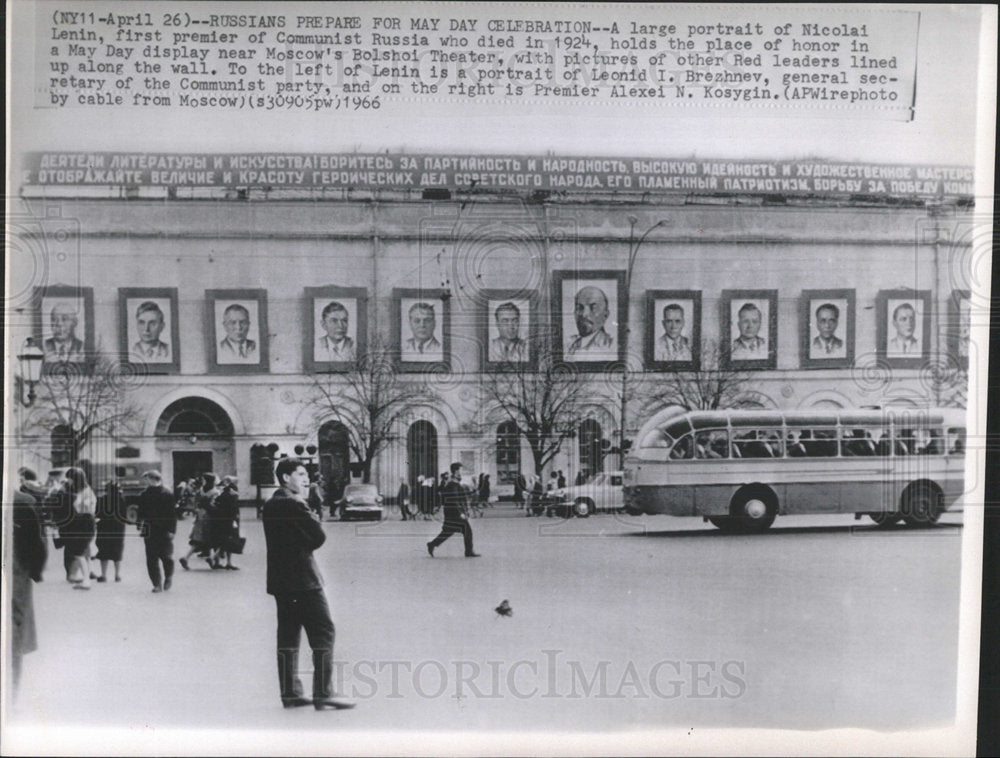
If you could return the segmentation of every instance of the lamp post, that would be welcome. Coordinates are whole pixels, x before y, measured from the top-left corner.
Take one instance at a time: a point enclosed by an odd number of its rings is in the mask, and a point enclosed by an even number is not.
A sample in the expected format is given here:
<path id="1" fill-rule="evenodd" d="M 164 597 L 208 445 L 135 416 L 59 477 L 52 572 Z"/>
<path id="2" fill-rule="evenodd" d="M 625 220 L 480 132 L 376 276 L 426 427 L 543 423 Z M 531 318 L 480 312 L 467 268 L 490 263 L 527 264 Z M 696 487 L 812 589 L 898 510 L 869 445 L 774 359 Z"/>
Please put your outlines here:
<path id="1" fill-rule="evenodd" d="M 626 307 L 626 320 L 624 334 L 621 393 L 620 400 L 619 469 L 623 471 L 626 453 L 626 419 L 628 399 L 628 351 L 630 330 Z M 625 292 L 626 304 L 630 302 L 631 284 L 634 266 L 640 249 L 650 234 L 657 228 L 668 226 L 670 222 L 665 219 L 658 220 L 636 239 L 635 228 L 638 222 L 638 218 L 629 214 L 628 219 L 630 225 L 628 258 L 627 263 L 625 285 Z"/>
<path id="2" fill-rule="evenodd" d="M 35 386 L 40 381 L 44 353 L 35 343 L 33 337 L 27 337 L 21 351 L 17 356 L 21 369 L 21 374 L 18 378 L 20 385 L 18 393 L 18 400 L 26 407 L 31 407 L 36 399 Z M 27 385 L 28 391 L 26 398 L 22 396 L 25 383 Z"/>

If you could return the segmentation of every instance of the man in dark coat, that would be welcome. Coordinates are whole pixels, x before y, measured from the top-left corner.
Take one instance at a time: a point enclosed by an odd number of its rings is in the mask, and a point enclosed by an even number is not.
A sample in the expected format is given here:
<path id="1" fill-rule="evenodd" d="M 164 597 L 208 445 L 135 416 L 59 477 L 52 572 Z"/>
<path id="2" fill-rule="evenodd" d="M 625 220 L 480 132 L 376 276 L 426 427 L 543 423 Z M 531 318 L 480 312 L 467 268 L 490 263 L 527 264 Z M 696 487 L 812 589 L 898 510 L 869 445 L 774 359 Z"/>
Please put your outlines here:
<path id="1" fill-rule="evenodd" d="M 427 543 L 428 554 L 433 558 L 435 549 L 453 534 L 460 533 L 464 536 L 465 557 L 480 557 L 474 552 L 472 530 L 466 514 L 466 505 L 467 493 L 461 483 L 461 463 L 455 462 L 450 466 L 451 476 L 445 485 L 441 488 L 440 497 L 444 513 L 444 521 L 441 532 L 435 539 Z"/>
<path id="2" fill-rule="evenodd" d="M 32 496 L 16 490 L 13 495 L 13 566 L 11 588 L 12 612 L 11 636 L 12 654 L 11 658 L 12 684 L 15 693 L 20 679 L 22 656 L 37 649 L 32 583 L 42 581 L 42 573 L 47 557 L 47 545 L 41 515 Z"/>
<path id="3" fill-rule="evenodd" d="M 174 569 L 173 552 L 173 539 L 176 531 L 177 517 L 174 495 L 162 486 L 162 477 L 158 471 L 152 470 L 144 473 L 143 478 L 148 487 L 138 497 L 137 526 L 144 539 L 147 571 L 152 582 L 154 594 L 171 588 Z"/>
<path id="4" fill-rule="evenodd" d="M 275 472 L 279 487 L 264 507 L 262 516 L 267 550 L 267 593 L 275 597 L 277 612 L 277 660 L 281 700 L 286 709 L 313 704 L 317 710 L 353 708 L 353 703 L 334 696 L 331 685 L 335 633 L 321 577 L 312 553 L 325 543 L 325 535 L 318 515 L 308 507 L 309 476 L 305 466 L 298 458 L 284 458 L 278 461 Z M 301 631 L 304 627 L 313 655 L 313 699 L 305 698 L 297 670 Z"/>

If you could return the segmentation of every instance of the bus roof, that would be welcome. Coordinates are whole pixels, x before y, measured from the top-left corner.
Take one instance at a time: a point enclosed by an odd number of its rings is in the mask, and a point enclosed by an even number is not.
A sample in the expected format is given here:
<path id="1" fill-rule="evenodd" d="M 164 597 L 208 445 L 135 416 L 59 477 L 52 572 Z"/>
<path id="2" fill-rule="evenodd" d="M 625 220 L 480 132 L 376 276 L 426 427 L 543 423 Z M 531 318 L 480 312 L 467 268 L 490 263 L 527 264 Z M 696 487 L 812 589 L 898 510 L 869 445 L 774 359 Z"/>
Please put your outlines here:
<path id="1" fill-rule="evenodd" d="M 636 437 L 640 445 L 653 430 L 666 429 L 674 439 L 693 429 L 733 426 L 766 426 L 783 424 L 794 426 L 833 426 L 839 424 L 848 427 L 890 423 L 899 424 L 916 423 L 934 425 L 945 424 L 959 426 L 965 425 L 965 410 L 954 408 L 908 408 L 892 407 L 881 409 L 837 409 L 765 410 L 759 409 L 745 410 L 733 409 L 710 411 L 687 411 L 677 406 L 671 406 L 656 413 L 642 426 Z"/>

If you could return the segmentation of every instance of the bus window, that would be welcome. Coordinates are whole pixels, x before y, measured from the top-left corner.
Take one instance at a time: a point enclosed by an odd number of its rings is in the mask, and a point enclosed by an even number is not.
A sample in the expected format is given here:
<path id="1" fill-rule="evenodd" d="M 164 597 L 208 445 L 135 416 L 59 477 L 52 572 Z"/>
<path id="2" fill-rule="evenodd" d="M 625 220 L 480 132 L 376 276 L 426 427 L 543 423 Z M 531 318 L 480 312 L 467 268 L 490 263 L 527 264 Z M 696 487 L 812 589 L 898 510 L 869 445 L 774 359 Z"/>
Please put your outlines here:
<path id="1" fill-rule="evenodd" d="M 963 428 L 949 428 L 947 433 L 948 435 L 948 455 L 952 455 L 963 456 L 965 451 L 966 443 L 966 430 Z"/>
<path id="2" fill-rule="evenodd" d="M 640 442 L 639 448 L 664 448 L 669 446 L 670 440 L 661 429 L 652 429 Z"/>
<path id="3" fill-rule="evenodd" d="M 670 459 L 675 460 L 685 460 L 694 458 L 694 432 L 689 432 L 678 440 L 671 449 L 669 455 Z"/>
<path id="4" fill-rule="evenodd" d="M 915 455 L 940 455 L 943 451 L 940 429 L 923 427 L 912 430 L 912 440 L 911 453 Z"/>
<path id="5" fill-rule="evenodd" d="M 837 433 L 835 428 L 813 428 L 802 430 L 802 441 L 809 457 L 836 457 L 838 453 Z"/>
<path id="6" fill-rule="evenodd" d="M 778 434 L 772 430 L 751 430 L 741 431 L 735 436 L 734 447 L 741 458 L 765 458 L 780 457 L 780 443 Z"/>
<path id="7" fill-rule="evenodd" d="M 860 428 L 843 430 L 841 442 L 841 454 L 845 456 L 876 456 L 878 452 L 876 443 L 868 429 Z"/>
<path id="8" fill-rule="evenodd" d="M 720 459 L 729 457 L 729 446 L 728 431 L 723 430 L 702 430 L 696 433 L 695 442 L 695 457 L 701 459 Z"/>
<path id="9" fill-rule="evenodd" d="M 808 453 L 805 446 L 802 441 L 802 430 L 794 429 L 790 429 L 786 441 L 786 455 L 789 457 L 807 457 Z"/>

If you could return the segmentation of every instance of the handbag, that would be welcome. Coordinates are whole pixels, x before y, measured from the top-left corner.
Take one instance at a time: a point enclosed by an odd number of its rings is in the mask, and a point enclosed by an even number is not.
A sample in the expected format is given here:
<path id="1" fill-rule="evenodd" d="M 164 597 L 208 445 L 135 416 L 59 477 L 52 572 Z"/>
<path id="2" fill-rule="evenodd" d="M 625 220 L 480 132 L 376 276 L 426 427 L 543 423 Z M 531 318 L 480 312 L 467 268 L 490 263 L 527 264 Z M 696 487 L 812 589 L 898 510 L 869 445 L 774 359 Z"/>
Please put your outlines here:
<path id="1" fill-rule="evenodd" d="M 234 535 L 226 537 L 224 541 L 223 539 L 222 549 L 226 552 L 234 554 L 242 554 L 246 542 L 246 538 Z"/>

